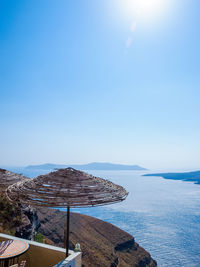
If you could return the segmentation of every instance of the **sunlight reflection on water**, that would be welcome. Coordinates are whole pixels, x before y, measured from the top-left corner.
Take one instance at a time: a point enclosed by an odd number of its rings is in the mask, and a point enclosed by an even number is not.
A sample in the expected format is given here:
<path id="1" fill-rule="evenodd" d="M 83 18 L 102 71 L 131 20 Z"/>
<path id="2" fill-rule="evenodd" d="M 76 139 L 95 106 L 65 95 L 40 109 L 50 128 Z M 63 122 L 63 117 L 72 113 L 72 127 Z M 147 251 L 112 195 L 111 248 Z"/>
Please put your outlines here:
<path id="1" fill-rule="evenodd" d="M 108 206 L 89 209 L 79 209 L 79 212 L 85 213 L 89 215 L 94 216 L 112 223 L 132 234 L 138 243 L 151 253 L 152 257 L 157 260 L 158 266 L 165 267 L 173 266 L 174 267 L 199 267 L 200 261 L 200 257 L 199 253 L 200 247 L 200 218 L 199 214 L 200 200 L 200 186 L 193 183 L 173 180 L 168 180 L 158 177 L 144 177 L 141 172 L 127 171 L 89 171 L 93 174 L 105 178 L 110 178 L 110 180 L 125 187 L 129 193 L 127 200 L 121 203 Z"/>

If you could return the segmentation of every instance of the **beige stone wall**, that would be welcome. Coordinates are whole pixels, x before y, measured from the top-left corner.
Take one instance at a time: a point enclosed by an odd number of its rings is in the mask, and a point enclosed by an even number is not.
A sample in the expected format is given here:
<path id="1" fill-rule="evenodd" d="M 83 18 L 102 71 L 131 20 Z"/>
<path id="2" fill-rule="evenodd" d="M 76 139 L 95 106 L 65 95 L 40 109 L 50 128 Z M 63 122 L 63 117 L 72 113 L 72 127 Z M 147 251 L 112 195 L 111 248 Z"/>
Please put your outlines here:
<path id="1" fill-rule="evenodd" d="M 63 267 L 81 267 L 81 260 L 82 254 L 83 253 L 79 252 L 76 253 L 72 251 L 68 251 L 70 252 L 69 258 L 65 258 L 65 249 L 59 248 L 52 246 L 31 241 L 25 240 L 23 240 L 29 243 L 29 248 L 27 252 L 15 259 L 15 263 L 19 263 L 23 260 L 26 260 L 26 266 L 29 267 L 54 267 L 52 266 L 58 267 L 56 266 Z M 15 237 L 2 234 L 0 234 L 0 242 L 9 239 L 20 239 Z"/>

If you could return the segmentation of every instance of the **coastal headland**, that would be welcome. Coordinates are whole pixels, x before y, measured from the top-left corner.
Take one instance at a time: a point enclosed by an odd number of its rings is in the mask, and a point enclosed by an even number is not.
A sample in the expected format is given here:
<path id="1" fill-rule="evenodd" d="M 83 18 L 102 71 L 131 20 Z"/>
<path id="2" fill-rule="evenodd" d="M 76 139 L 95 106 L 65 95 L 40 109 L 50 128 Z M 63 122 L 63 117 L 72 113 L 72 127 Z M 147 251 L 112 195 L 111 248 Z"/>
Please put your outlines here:
<path id="1" fill-rule="evenodd" d="M 174 173 L 163 173 L 149 174 L 145 174 L 142 176 L 152 176 L 163 177 L 165 179 L 180 180 L 184 181 L 193 182 L 196 184 L 200 184 L 200 171 L 195 171 L 193 172 Z"/>

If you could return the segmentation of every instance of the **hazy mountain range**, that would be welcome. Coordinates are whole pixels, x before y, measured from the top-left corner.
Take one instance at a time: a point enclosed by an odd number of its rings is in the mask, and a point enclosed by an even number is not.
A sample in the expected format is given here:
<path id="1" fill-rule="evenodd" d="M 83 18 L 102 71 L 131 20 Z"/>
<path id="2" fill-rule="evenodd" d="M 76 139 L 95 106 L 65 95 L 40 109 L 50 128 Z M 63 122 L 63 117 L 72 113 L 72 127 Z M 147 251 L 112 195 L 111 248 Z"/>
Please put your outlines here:
<path id="1" fill-rule="evenodd" d="M 41 170 L 49 170 L 63 168 L 71 167 L 75 169 L 84 170 L 146 170 L 146 169 L 137 165 L 126 165 L 120 164 L 106 163 L 92 162 L 94 163 L 83 164 L 77 165 L 79 164 L 53 164 L 49 163 L 40 165 L 30 165 L 26 167 L 25 168 L 25 169 L 32 170 L 40 169 Z"/>

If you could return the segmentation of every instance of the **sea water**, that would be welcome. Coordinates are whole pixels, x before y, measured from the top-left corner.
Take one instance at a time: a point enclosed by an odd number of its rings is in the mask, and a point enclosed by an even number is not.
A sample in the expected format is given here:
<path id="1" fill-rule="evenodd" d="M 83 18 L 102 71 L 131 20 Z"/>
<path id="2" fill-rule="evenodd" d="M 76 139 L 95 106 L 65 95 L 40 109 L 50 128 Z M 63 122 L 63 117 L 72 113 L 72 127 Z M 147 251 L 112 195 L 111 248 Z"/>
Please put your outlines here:
<path id="1" fill-rule="evenodd" d="M 73 209 L 73 211 L 78 212 L 99 218 L 103 220 L 111 223 L 133 235 L 135 239 L 142 247 L 146 249 L 157 262 L 160 267 L 200 267 L 200 186 L 193 183 L 174 180 L 167 180 L 160 177 L 145 177 L 143 172 L 133 171 L 88 171 L 88 173 L 107 179 L 124 187 L 129 193 L 127 199 L 120 203 L 107 206 L 88 208 Z M 33 177 L 43 172 L 39 170 L 33 171 L 26 170 L 22 174 Z"/>

